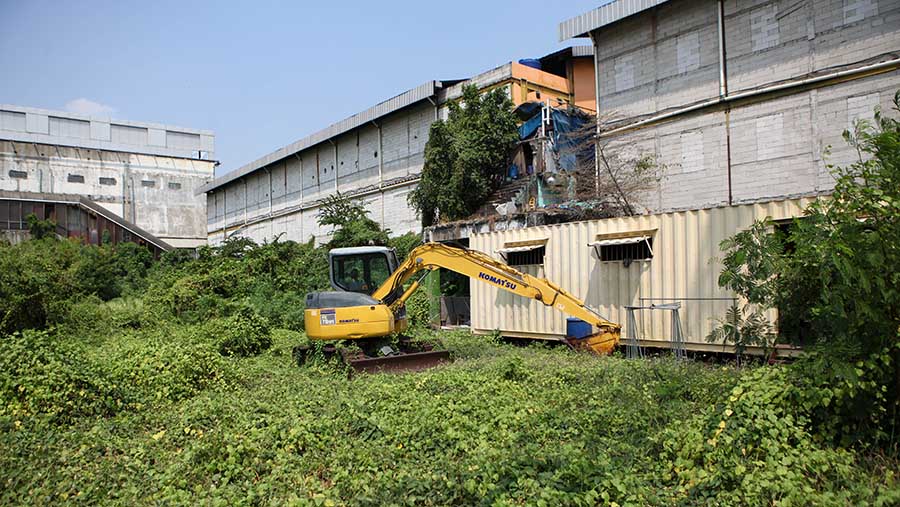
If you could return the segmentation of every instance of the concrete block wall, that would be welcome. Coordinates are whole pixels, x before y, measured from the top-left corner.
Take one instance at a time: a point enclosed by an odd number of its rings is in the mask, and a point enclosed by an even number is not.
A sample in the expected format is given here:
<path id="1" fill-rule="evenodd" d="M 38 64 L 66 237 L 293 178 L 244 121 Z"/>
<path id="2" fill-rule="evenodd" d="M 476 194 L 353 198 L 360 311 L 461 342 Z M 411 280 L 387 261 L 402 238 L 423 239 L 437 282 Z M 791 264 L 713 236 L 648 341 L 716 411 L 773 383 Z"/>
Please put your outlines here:
<path id="1" fill-rule="evenodd" d="M 316 218 L 321 200 L 335 193 L 335 176 L 338 191 L 359 196 L 370 213 L 370 217 L 396 235 L 420 229 L 419 221 L 407 202 L 407 195 L 415 185 L 415 177 L 421 172 L 429 128 L 435 117 L 435 107 L 426 101 L 343 134 L 229 183 L 209 193 L 211 204 L 206 217 L 210 243 L 217 244 L 223 240 L 222 229 L 227 223 L 229 235 L 247 236 L 259 242 L 270 240 L 282 232 L 284 240 L 307 241 L 312 236 L 317 242 L 328 241 L 331 229 L 318 227 Z"/>
<path id="2" fill-rule="evenodd" d="M 639 197 L 644 211 L 665 211 L 697 208 L 728 203 L 728 159 L 725 139 L 731 140 L 731 203 L 736 203 L 796 195 L 813 195 L 832 190 L 833 181 L 828 164 L 846 165 L 858 158 L 840 135 L 857 118 L 871 118 L 875 104 L 888 111 L 894 91 L 900 88 L 900 74 L 893 72 L 735 106 L 731 111 L 726 138 L 726 116 L 722 109 L 677 117 L 663 124 L 630 132 L 608 140 L 610 147 L 632 152 L 639 149 L 658 158 L 660 169 L 658 188 Z M 900 55 L 900 1 L 887 0 L 728 0 L 724 1 L 728 90 L 735 93 L 868 61 Z M 696 0 L 677 0 L 595 31 L 595 51 L 600 73 L 600 111 L 614 117 L 635 120 L 716 98 L 719 94 L 719 53 L 716 3 Z"/>
<path id="3" fill-rule="evenodd" d="M 726 57 L 729 91 L 733 93 L 835 67 L 865 60 L 882 54 L 900 51 L 900 2 L 894 0 L 725 0 Z M 719 94 L 718 76 L 719 52 L 716 3 L 696 0 L 678 0 L 621 21 L 597 32 L 595 51 L 600 77 L 600 110 L 627 118 L 644 115 L 715 97 Z"/>
<path id="4" fill-rule="evenodd" d="M 7 141 L 0 141 L 0 189 L 25 192 L 40 192 L 82 195 L 176 247 L 196 246 L 205 242 L 208 214 L 205 194 L 196 195 L 196 191 L 213 176 L 214 168 L 212 161 L 177 158 L 100 150 Z M 67 125 L 63 122 L 55 122 L 59 132 L 84 127 Z"/>
<path id="5" fill-rule="evenodd" d="M 897 116 L 892 104 L 893 95 L 900 87 L 900 70 L 734 108 L 730 112 L 731 166 L 732 204 L 748 203 L 789 196 L 811 196 L 833 190 L 834 180 L 829 166 L 845 166 L 858 161 L 858 153 L 843 140 L 843 130 L 852 128 L 856 119 L 871 120 L 875 106 L 880 107 L 885 114 Z M 646 155 L 653 155 L 659 163 L 659 182 L 655 189 L 640 196 L 636 207 L 643 212 L 670 211 L 704 208 L 728 203 L 728 175 L 725 112 L 717 111 L 685 117 L 680 120 L 623 134 L 608 141 L 606 150 L 626 159 Z"/>
<path id="6" fill-rule="evenodd" d="M 595 49 L 600 78 L 600 110 L 617 117 L 626 118 L 649 114 L 718 94 L 718 41 L 715 4 L 696 1 L 679 1 L 663 5 L 656 11 L 626 19 L 603 30 L 597 38 Z"/>

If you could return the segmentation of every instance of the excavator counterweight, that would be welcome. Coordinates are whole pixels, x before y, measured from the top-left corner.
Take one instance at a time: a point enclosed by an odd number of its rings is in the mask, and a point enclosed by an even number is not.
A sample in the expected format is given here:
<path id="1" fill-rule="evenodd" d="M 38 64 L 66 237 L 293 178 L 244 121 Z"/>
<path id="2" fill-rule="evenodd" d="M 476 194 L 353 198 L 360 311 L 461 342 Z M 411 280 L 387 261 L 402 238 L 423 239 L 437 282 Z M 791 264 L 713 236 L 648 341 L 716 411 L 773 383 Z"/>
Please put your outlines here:
<path id="1" fill-rule="evenodd" d="M 548 280 L 523 273 L 481 252 L 439 243 L 428 243 L 415 248 L 399 266 L 393 250 L 382 247 L 362 247 L 331 250 L 329 255 L 331 283 L 335 291 L 307 294 L 305 320 L 307 334 L 311 340 L 351 340 L 360 345 L 358 352 L 344 353 L 344 360 L 357 369 L 366 371 L 397 370 L 390 365 L 410 364 L 410 369 L 419 369 L 430 360 L 441 362 L 448 359 L 447 351 L 433 350 L 431 344 L 415 344 L 401 339 L 395 346 L 383 345 L 386 337 L 402 333 L 409 326 L 404 304 L 418 287 L 420 278 L 409 283 L 418 273 L 426 274 L 433 270 L 444 268 L 524 297 L 535 300 L 591 324 L 596 331 L 593 335 L 574 344 L 576 348 L 603 354 L 608 353 L 619 343 L 620 326 L 607 320 L 586 306 L 583 302 Z"/>

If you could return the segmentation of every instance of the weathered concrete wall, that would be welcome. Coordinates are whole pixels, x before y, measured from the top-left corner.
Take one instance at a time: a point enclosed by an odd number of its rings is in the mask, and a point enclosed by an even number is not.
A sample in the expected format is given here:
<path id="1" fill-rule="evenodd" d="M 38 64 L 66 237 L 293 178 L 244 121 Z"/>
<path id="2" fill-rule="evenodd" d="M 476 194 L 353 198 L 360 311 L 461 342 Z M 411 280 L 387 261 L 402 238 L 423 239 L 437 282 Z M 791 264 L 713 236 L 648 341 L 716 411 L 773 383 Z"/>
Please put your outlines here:
<path id="1" fill-rule="evenodd" d="M 227 184 L 208 193 L 207 224 L 210 244 L 216 244 L 224 239 L 224 226 L 228 224 L 228 236 L 237 235 L 249 237 L 257 241 L 269 240 L 282 233 L 282 239 L 327 241 L 330 230 L 322 230 L 316 223 L 319 201 L 338 191 L 361 199 L 370 211 L 370 217 L 396 235 L 420 230 L 420 223 L 405 199 L 422 169 L 428 130 L 436 115 L 434 105 L 423 102 L 341 135 L 331 142 L 323 142 L 286 159 Z"/>
<path id="2" fill-rule="evenodd" d="M 214 134 L 209 131 L 144 122 L 127 121 L 60 111 L 55 111 L 4 104 L 0 104 L 0 139 L 30 143 L 162 156 L 214 160 Z"/>
<path id="3" fill-rule="evenodd" d="M 202 244 L 206 241 L 206 196 L 195 192 L 213 176 L 214 162 L 206 160 L 195 160 L 60 146 L 55 146 L 0 140 L 0 190 L 83 195 L 132 223 L 177 247 L 190 247 Z"/>
<path id="4" fill-rule="evenodd" d="M 796 87 L 783 93 L 763 96 L 724 107 L 709 108 L 608 138 L 609 149 L 656 156 L 661 175 L 655 190 L 641 197 L 640 208 L 651 212 L 698 208 L 828 192 L 834 186 L 827 164 L 848 164 L 857 156 L 840 135 L 859 117 L 871 117 L 875 105 L 888 112 L 894 92 L 900 88 L 900 70 L 873 75 L 858 75 L 849 80 L 827 82 L 817 87 Z M 730 95 L 849 68 L 900 56 L 900 4 L 894 0 L 726 0 L 725 9 L 726 84 Z M 595 51 L 600 77 L 600 111 L 626 122 L 672 112 L 720 96 L 717 3 L 694 0 L 678 0 L 596 31 Z"/>

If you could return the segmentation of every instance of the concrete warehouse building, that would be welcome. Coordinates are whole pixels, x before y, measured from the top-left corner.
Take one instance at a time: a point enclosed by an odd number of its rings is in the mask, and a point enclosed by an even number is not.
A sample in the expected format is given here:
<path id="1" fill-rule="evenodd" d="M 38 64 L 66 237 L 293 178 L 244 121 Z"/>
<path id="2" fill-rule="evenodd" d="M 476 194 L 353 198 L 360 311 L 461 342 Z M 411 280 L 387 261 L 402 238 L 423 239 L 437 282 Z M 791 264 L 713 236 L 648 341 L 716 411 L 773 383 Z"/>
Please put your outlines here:
<path id="1" fill-rule="evenodd" d="M 206 196 L 196 191 L 214 177 L 214 136 L 212 132 L 151 123 L 115 120 L 71 113 L 0 104 L 0 199 L 6 203 L 0 206 L 0 229 L 18 230 L 24 227 L 21 203 L 35 206 L 42 201 L 78 205 L 86 216 L 99 217 L 100 223 L 121 224 L 138 235 L 152 235 L 167 247 L 192 248 L 206 243 Z M 96 218 L 74 228 L 72 234 L 86 227 L 86 239 L 96 242 L 99 238 Z"/>
<path id="2" fill-rule="evenodd" d="M 320 228 L 316 221 L 320 200 L 337 192 L 358 198 L 364 202 L 372 218 L 396 235 L 421 230 L 420 221 L 407 203 L 407 196 L 417 183 L 424 161 L 424 151 L 431 123 L 446 116 L 448 103 L 460 97 L 464 84 L 473 83 L 483 90 L 504 89 L 516 105 L 531 101 L 547 101 L 554 105 L 573 105 L 592 111 L 595 105 L 591 48 L 582 46 L 565 49 L 541 58 L 541 70 L 512 61 L 467 80 L 429 81 L 217 178 L 200 190 L 207 193 L 208 209 L 207 222 L 210 245 L 236 235 L 247 237 L 259 242 L 281 235 L 283 239 L 305 241 L 312 237 L 319 241 L 326 240 L 330 230 Z"/>
<path id="3" fill-rule="evenodd" d="M 611 148 L 653 155 L 662 166 L 658 188 L 641 203 L 646 211 L 670 211 L 828 193 L 833 183 L 827 164 L 847 164 L 858 155 L 842 138 L 842 132 L 860 118 L 871 118 L 876 105 L 888 110 L 895 91 L 900 87 L 900 2 L 893 0 L 619 0 L 559 24 L 559 40 L 588 37 L 593 41 L 599 115 L 616 115 L 619 119 L 598 129 L 601 140 Z"/>
<path id="4" fill-rule="evenodd" d="M 859 159 L 857 153 L 841 137 L 859 119 L 871 119 L 876 106 L 890 112 L 892 99 L 900 84 L 900 3 L 895 0 L 618 0 L 560 24 L 560 40 L 590 36 L 594 46 L 597 102 L 600 116 L 616 113 L 618 120 L 598 126 L 598 133 L 607 150 L 627 150 L 655 157 L 660 167 L 660 183 L 639 202 L 646 215 L 531 227 L 521 217 L 499 222 L 470 224 L 465 228 L 472 247 L 502 258 L 528 259 L 520 270 L 552 279 L 624 327 L 623 337 L 636 337 L 643 346 L 672 346 L 671 310 L 634 309 L 630 320 L 628 308 L 679 303 L 682 338 L 687 349 L 721 351 L 723 345 L 706 343 L 705 336 L 735 297 L 717 286 L 719 242 L 750 225 L 756 219 L 788 220 L 802 215 L 811 198 L 828 194 L 834 187 L 828 164 L 844 165 Z M 564 317 L 534 301 L 516 301 L 494 288 L 472 282 L 472 328 L 481 334 L 498 330 L 510 336 L 561 338 L 566 332 Z"/>

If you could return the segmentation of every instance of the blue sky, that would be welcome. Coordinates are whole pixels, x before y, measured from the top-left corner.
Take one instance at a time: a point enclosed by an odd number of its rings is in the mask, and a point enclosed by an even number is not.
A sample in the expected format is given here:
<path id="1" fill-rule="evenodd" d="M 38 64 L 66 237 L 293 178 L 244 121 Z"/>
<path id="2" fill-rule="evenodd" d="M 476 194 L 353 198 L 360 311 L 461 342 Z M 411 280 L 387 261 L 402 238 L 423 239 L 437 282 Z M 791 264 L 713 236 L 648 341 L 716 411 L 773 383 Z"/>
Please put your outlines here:
<path id="1" fill-rule="evenodd" d="M 542 55 L 572 43 L 557 43 L 558 22 L 595 8 L 606 0 L 572 0 L 565 2 L 466 0 L 438 2 L 339 2 L 335 1 L 297 2 L 82 1 L 0 0 L 0 103 L 92 113 L 124 119 L 155 122 L 214 130 L 220 175 L 387 98 L 430 80 L 468 77 L 511 60 Z"/>

